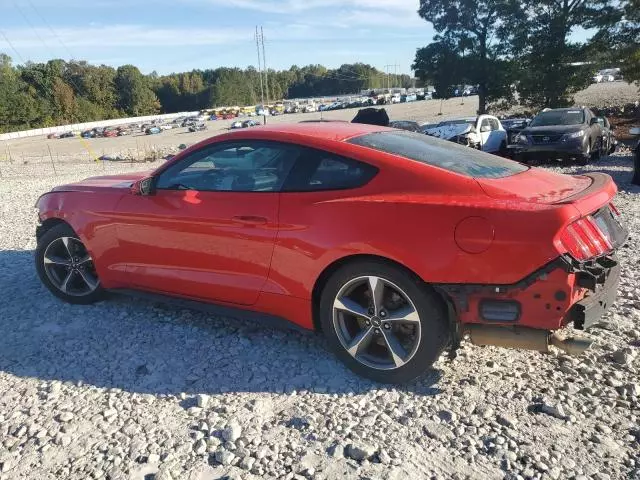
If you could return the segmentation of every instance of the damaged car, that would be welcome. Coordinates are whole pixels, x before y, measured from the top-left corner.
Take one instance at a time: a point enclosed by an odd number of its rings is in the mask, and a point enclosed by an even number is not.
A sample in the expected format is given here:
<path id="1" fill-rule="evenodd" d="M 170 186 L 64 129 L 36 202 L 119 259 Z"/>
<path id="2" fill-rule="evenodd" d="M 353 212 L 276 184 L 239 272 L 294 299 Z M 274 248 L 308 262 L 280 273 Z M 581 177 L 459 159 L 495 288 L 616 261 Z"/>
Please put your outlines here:
<path id="1" fill-rule="evenodd" d="M 356 122 L 282 123 L 224 133 L 191 146 L 151 172 L 104 175 L 55 187 L 37 200 L 39 224 L 36 230 L 35 268 L 41 280 L 53 295 L 71 304 L 89 304 L 108 298 L 108 292 L 134 293 L 216 312 L 221 316 L 248 316 L 263 321 L 285 320 L 325 336 L 328 348 L 353 371 L 377 382 L 406 383 L 424 375 L 447 348 L 453 354 L 466 336 L 473 344 L 548 351 L 552 345 L 570 355 L 587 350 L 591 340 L 578 334 L 598 323 L 616 299 L 620 268 L 615 252 L 626 243 L 628 233 L 614 204 L 617 187 L 611 176 L 594 171 L 583 175 L 561 175 L 417 133 Z M 459 365 L 462 376 L 470 366 Z M 482 356 L 498 355 L 493 349 Z M 331 381 L 331 367 L 324 377 Z"/>
<path id="2" fill-rule="evenodd" d="M 469 117 L 445 120 L 439 123 L 434 127 L 425 129 L 424 133 L 431 136 L 447 140 L 473 148 L 491 153 L 497 153 L 506 154 L 508 143 L 506 131 L 497 117 L 489 115 L 481 115 L 476 117 Z"/>

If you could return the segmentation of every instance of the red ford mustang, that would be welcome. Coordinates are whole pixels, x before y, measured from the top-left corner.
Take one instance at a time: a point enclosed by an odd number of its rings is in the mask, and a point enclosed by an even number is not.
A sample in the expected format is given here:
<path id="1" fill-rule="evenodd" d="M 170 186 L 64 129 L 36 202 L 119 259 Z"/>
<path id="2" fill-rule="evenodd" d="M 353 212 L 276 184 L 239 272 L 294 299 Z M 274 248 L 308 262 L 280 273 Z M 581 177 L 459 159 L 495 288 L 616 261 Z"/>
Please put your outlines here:
<path id="1" fill-rule="evenodd" d="M 546 350 L 551 343 L 570 353 L 583 351 L 589 343 L 579 337 L 564 338 L 553 332 L 569 324 L 580 331 L 595 323 L 615 299 L 619 272 L 614 252 L 628 235 L 612 202 L 617 188 L 609 176 L 597 173 L 579 176 L 560 175 L 416 133 L 359 124 L 328 122 L 261 127 L 224 134 L 190 147 L 152 173 L 97 177 L 53 189 L 39 198 L 36 267 L 42 282 L 57 296 L 71 303 L 94 303 L 111 290 L 138 291 L 224 309 L 235 307 L 264 318 L 284 318 L 306 329 L 321 330 L 338 357 L 355 372 L 381 382 L 406 382 L 423 374 L 447 347 L 454 351 L 466 335 L 475 344 Z"/>

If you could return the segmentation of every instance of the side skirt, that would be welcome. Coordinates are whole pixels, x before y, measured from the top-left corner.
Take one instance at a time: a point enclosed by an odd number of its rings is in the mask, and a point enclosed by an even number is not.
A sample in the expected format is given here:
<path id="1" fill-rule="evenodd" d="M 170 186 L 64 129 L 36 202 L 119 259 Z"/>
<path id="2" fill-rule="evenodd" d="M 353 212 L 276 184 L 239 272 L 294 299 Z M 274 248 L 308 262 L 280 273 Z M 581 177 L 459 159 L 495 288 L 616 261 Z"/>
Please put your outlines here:
<path id="1" fill-rule="evenodd" d="M 301 333 L 315 333 L 284 318 L 278 316 L 250 310 L 211 303 L 138 290 L 130 289 L 109 289 L 109 293 L 142 299 L 152 302 L 158 303 L 209 313 L 215 316 L 228 317 L 245 322 L 250 322 L 257 326 L 277 329 L 282 330 L 292 330 Z"/>

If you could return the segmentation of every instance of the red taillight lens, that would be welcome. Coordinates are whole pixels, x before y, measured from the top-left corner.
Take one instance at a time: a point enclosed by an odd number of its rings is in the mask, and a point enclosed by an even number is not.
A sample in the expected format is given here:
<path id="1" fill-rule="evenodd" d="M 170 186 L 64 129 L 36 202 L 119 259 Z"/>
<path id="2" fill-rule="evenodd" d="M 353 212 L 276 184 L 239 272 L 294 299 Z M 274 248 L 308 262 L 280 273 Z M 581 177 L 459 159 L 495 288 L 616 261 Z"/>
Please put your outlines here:
<path id="1" fill-rule="evenodd" d="M 560 236 L 560 241 L 570 254 L 577 260 L 581 261 L 601 255 L 611 250 L 612 246 L 610 242 L 601 231 L 594 220 L 591 216 L 587 216 L 578 220 L 567 226 Z"/>
<path id="2" fill-rule="evenodd" d="M 610 203 L 609 206 L 610 210 L 616 215 L 614 216 L 621 216 L 621 214 L 617 208 L 613 203 Z"/>

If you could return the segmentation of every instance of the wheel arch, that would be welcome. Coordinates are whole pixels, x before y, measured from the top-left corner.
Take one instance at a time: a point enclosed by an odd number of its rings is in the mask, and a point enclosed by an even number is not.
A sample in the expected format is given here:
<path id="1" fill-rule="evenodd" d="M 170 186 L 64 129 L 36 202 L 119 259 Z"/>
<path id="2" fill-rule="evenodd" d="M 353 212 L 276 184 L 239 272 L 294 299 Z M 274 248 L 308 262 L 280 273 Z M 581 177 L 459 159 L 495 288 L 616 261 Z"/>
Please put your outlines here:
<path id="1" fill-rule="evenodd" d="M 53 228 L 60 224 L 64 224 L 68 226 L 73 230 L 73 227 L 65 220 L 61 218 L 57 217 L 51 217 L 42 221 L 42 222 L 38 227 L 36 231 L 36 238 L 38 242 L 43 235 L 44 235 Z"/>
<path id="2" fill-rule="evenodd" d="M 405 265 L 395 260 L 383 256 L 372 254 L 352 254 L 335 260 L 324 268 L 315 281 L 312 291 L 312 319 L 314 331 L 320 332 L 322 330 L 320 320 L 320 300 L 324 287 L 331 276 L 340 268 L 350 263 L 367 260 L 380 262 L 395 266 L 403 270 L 409 274 L 422 284 L 424 288 L 430 289 L 434 293 L 442 300 L 443 306 L 450 315 L 452 302 L 445 292 L 440 289 L 433 287 L 414 271 Z M 450 317 L 450 321 L 454 320 Z"/>

